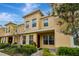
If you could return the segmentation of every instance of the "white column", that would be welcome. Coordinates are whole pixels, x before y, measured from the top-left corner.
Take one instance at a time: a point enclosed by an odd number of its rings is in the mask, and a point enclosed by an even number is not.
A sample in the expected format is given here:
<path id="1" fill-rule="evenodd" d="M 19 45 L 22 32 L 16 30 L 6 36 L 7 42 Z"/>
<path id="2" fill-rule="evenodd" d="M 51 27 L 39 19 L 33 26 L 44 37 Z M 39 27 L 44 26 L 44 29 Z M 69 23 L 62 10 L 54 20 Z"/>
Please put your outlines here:
<path id="1" fill-rule="evenodd" d="M 2 43 L 4 43 L 4 37 L 2 37 Z"/>
<path id="2" fill-rule="evenodd" d="M 26 39 L 26 44 L 29 44 L 29 36 L 27 36 Z"/>
<path id="3" fill-rule="evenodd" d="M 5 37 L 3 37 L 3 41 L 5 44 Z"/>
<path id="4" fill-rule="evenodd" d="M 12 44 L 13 42 L 14 44 L 14 41 L 15 37 L 13 36 Z"/>
<path id="5" fill-rule="evenodd" d="M 23 40 L 23 36 L 21 34 L 20 39 L 20 44 L 22 44 Z"/>
<path id="6" fill-rule="evenodd" d="M 4 43 L 7 43 L 6 37 L 4 37 Z"/>
<path id="7" fill-rule="evenodd" d="M 8 37 L 5 37 L 6 43 L 8 43 Z"/>

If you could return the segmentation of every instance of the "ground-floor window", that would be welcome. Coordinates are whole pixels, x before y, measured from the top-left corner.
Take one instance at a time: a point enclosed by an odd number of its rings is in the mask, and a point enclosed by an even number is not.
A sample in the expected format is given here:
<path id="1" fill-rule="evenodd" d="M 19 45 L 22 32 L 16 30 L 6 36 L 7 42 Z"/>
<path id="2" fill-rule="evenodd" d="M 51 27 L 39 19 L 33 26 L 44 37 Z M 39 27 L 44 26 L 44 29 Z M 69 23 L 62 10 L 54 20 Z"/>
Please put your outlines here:
<path id="1" fill-rule="evenodd" d="M 44 35 L 43 38 L 43 44 L 50 45 L 54 44 L 54 36 L 52 35 Z"/>
<path id="2" fill-rule="evenodd" d="M 26 44 L 26 36 L 23 36 L 23 44 Z"/>
<path id="3" fill-rule="evenodd" d="M 29 44 L 32 44 L 33 40 L 33 35 L 29 35 Z"/>
<path id="4" fill-rule="evenodd" d="M 74 45 L 79 45 L 79 36 L 75 34 L 73 37 L 74 41 Z"/>

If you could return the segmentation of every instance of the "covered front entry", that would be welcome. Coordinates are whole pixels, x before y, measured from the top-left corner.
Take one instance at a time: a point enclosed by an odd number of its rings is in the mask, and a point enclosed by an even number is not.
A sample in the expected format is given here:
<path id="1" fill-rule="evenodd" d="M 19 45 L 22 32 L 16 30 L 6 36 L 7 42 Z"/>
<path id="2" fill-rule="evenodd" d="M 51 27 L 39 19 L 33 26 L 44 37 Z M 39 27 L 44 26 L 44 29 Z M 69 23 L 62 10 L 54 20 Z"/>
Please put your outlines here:
<path id="1" fill-rule="evenodd" d="M 13 39 L 11 35 L 9 38 L 8 36 L 8 43 L 11 44 L 12 44 Z"/>
<path id="2" fill-rule="evenodd" d="M 54 30 L 52 31 L 40 32 L 37 34 L 37 47 L 40 48 L 54 48 L 55 46 L 55 35 Z"/>

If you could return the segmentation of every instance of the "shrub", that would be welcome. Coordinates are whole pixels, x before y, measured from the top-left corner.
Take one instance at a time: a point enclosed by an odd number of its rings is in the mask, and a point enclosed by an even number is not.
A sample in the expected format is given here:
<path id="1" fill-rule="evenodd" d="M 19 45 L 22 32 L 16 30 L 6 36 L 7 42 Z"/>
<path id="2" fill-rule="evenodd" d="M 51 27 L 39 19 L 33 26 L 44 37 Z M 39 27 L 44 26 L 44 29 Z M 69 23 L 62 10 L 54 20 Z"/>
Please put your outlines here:
<path id="1" fill-rule="evenodd" d="M 34 45 L 23 45 L 13 44 L 9 47 L 4 48 L 3 52 L 8 54 L 12 55 L 19 54 L 17 53 L 24 55 L 30 55 L 38 50 L 37 49 Z"/>
<path id="2" fill-rule="evenodd" d="M 22 53 L 25 55 L 30 55 L 38 50 L 37 49 L 34 45 L 23 45 L 22 48 Z M 21 50 L 20 51 L 21 53 Z"/>
<path id="3" fill-rule="evenodd" d="M 7 47 L 9 48 L 5 48 L 3 52 L 4 52 L 10 55 L 13 55 L 17 53 L 17 48 L 15 48 Z"/>
<path id="4" fill-rule="evenodd" d="M 15 44 L 11 44 L 11 48 L 16 48 L 20 46 L 21 45 Z"/>
<path id="5" fill-rule="evenodd" d="M 0 49 L 7 48 L 5 47 L 10 47 L 10 44 L 6 43 L 0 43 Z"/>
<path id="6" fill-rule="evenodd" d="M 53 56 L 56 55 L 52 53 L 48 50 L 50 49 L 44 48 L 43 51 L 43 56 Z"/>
<path id="7" fill-rule="evenodd" d="M 67 56 L 79 56 L 79 48 L 72 48 L 64 47 L 60 47 L 59 49 L 58 47 L 57 53 L 58 55 Z"/>

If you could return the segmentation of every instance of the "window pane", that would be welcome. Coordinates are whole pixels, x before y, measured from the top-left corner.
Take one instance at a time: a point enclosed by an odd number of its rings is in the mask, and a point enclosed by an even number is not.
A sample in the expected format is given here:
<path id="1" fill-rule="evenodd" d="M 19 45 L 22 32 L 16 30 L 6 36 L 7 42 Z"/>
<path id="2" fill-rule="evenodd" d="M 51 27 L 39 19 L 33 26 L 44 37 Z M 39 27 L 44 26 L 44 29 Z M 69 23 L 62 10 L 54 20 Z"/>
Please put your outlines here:
<path id="1" fill-rule="evenodd" d="M 45 19 L 44 22 L 44 26 L 48 26 L 48 19 Z"/>
<path id="2" fill-rule="evenodd" d="M 29 44 L 32 44 L 33 40 L 33 35 L 30 35 L 29 38 Z"/>
<path id="3" fill-rule="evenodd" d="M 54 44 L 54 39 L 52 35 L 49 35 L 49 44 Z"/>
<path id="4" fill-rule="evenodd" d="M 32 27 L 36 27 L 36 19 L 33 19 L 32 22 Z"/>
<path id="5" fill-rule="evenodd" d="M 43 42 L 44 44 L 48 44 L 48 36 L 46 35 L 44 36 L 43 37 Z"/>

